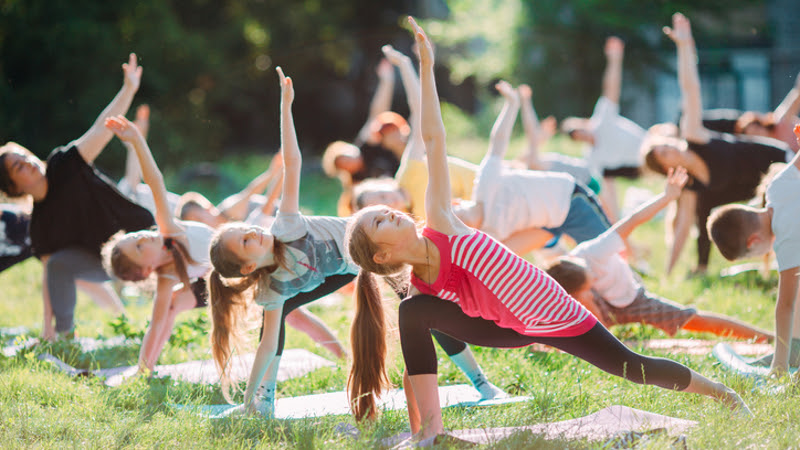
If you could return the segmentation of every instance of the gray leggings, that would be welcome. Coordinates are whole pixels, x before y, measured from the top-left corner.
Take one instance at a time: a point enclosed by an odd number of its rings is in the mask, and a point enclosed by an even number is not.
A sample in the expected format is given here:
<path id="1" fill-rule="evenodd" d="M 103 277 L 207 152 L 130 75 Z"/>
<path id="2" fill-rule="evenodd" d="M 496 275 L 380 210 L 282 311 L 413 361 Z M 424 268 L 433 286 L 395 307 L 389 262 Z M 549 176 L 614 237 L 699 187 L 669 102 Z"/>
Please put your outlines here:
<path id="1" fill-rule="evenodd" d="M 74 325 L 73 321 L 76 302 L 76 279 L 92 282 L 103 282 L 111 280 L 104 270 L 99 256 L 84 249 L 73 247 L 60 250 L 51 254 L 47 264 L 47 284 L 51 306 L 56 322 L 56 331 L 62 333 L 71 331 Z"/>

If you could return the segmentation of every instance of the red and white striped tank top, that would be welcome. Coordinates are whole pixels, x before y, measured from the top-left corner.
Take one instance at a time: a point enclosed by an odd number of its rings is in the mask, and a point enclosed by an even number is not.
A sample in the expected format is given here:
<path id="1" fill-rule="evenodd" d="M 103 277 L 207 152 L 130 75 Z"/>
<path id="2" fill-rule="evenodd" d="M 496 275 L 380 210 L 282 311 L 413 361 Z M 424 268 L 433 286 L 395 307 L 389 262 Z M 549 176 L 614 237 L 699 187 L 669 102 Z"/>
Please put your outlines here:
<path id="1" fill-rule="evenodd" d="M 449 236 L 427 227 L 422 231 L 439 249 L 441 262 L 438 276 L 431 286 L 412 274 L 411 282 L 421 293 L 433 295 L 457 303 L 467 315 L 494 321 L 497 325 L 531 336 L 570 337 L 580 335 L 588 331 L 597 323 L 597 319 L 584 307 L 574 299 L 550 276 L 487 235 L 476 230 L 472 234 Z"/>

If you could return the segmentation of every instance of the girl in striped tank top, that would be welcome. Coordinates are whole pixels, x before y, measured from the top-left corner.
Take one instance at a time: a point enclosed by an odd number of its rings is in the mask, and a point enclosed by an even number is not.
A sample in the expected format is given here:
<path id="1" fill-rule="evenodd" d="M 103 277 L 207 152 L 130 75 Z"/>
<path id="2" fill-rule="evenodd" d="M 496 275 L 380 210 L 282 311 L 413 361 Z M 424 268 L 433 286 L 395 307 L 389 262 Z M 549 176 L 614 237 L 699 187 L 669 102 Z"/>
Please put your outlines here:
<path id="1" fill-rule="evenodd" d="M 590 313 L 546 274 L 488 236 L 463 224 L 452 211 L 445 148 L 445 134 L 433 73 L 433 54 L 429 40 L 414 20 L 410 19 L 420 51 L 422 131 L 427 149 L 429 170 L 426 204 L 427 223 L 421 234 L 409 216 L 383 206 L 364 209 L 348 226 L 348 249 L 352 258 L 361 268 L 358 278 L 356 315 L 351 332 L 354 360 L 349 382 L 351 396 L 359 399 L 354 406 L 355 417 L 360 418 L 374 409 L 374 395 L 379 394 L 387 379 L 384 370 L 385 336 L 382 329 L 382 306 L 373 276 L 395 273 L 410 265 L 415 296 L 402 302 L 399 313 L 400 336 L 406 368 L 404 379 L 412 431 L 423 439 L 444 432 L 438 396 L 436 357 L 429 331 L 434 329 L 469 343 L 493 347 L 519 347 L 538 342 L 553 346 L 583 359 L 605 371 L 635 382 L 706 395 L 749 414 L 749 409 L 736 393 L 722 384 L 712 381 L 674 361 L 637 355 L 622 344 Z"/>

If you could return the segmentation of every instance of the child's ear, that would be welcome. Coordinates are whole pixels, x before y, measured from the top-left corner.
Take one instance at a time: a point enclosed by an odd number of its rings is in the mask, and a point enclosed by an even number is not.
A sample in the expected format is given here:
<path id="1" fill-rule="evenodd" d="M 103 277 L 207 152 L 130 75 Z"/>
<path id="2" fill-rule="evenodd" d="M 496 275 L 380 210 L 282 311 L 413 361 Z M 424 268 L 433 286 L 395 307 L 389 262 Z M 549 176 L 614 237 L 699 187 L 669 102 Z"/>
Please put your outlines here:
<path id="1" fill-rule="evenodd" d="M 244 275 L 248 275 L 253 272 L 256 268 L 256 266 L 257 266 L 255 262 L 250 262 L 245 264 L 241 267 L 240 272 Z"/>
<path id="2" fill-rule="evenodd" d="M 377 253 L 373 255 L 373 260 L 376 264 L 380 264 L 381 265 L 386 263 L 389 259 L 391 255 L 389 251 L 383 250 L 377 252 Z"/>

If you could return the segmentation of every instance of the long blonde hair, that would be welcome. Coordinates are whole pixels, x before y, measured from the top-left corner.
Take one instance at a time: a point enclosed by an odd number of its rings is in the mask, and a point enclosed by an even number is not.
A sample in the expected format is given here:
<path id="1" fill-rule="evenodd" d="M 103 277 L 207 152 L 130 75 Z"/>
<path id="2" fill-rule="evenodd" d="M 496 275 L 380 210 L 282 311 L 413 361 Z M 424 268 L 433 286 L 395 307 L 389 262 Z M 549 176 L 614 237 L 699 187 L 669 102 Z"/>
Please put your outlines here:
<path id="1" fill-rule="evenodd" d="M 275 264 L 258 268 L 246 276 L 241 273 L 242 261 L 222 244 L 221 236 L 231 226 L 225 226 L 216 233 L 212 239 L 209 251 L 211 264 L 213 268 L 208 277 L 208 289 L 211 320 L 211 345 L 212 355 L 220 375 L 220 379 L 223 396 L 228 402 L 232 402 L 231 393 L 237 391 L 236 386 L 231 383 L 229 363 L 233 349 L 239 346 L 243 340 L 240 329 L 237 325 L 247 318 L 249 307 L 261 280 L 273 273 L 280 267 L 287 268 L 285 244 L 275 238 L 273 246 Z"/>
<path id="2" fill-rule="evenodd" d="M 387 346 L 386 341 L 387 325 L 383 303 L 375 275 L 392 275 L 404 270 L 405 264 L 394 265 L 376 264 L 373 259 L 379 248 L 367 234 L 361 221 L 364 212 L 359 212 L 348 225 L 346 236 L 346 246 L 353 261 L 361 268 L 356 281 L 356 302 L 355 314 L 351 327 L 351 349 L 353 361 L 347 384 L 353 413 L 357 420 L 377 418 L 376 396 L 390 384 L 386 371 L 386 362 Z"/>

